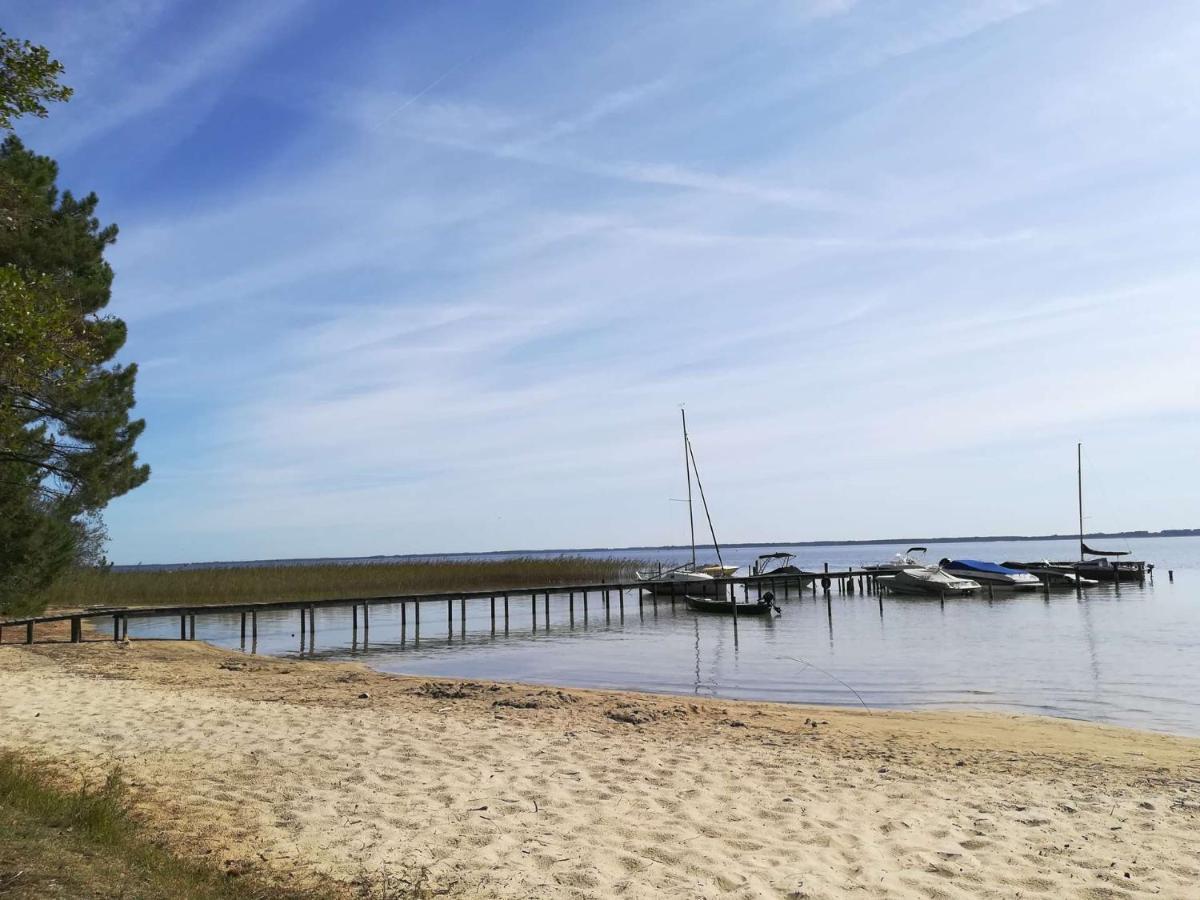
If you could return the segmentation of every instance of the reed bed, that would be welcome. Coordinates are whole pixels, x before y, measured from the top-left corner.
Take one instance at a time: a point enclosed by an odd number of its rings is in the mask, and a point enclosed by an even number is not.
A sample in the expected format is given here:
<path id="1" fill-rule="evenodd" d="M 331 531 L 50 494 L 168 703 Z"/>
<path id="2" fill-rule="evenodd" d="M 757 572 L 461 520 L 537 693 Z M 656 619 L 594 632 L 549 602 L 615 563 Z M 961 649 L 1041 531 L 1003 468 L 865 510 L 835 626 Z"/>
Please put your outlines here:
<path id="1" fill-rule="evenodd" d="M 635 569 L 646 564 L 633 559 L 564 556 L 469 560 L 444 559 L 378 563 L 334 563 L 224 567 L 139 571 L 106 571 L 83 568 L 61 579 L 43 595 L 50 607 L 77 608 L 96 606 L 154 606 L 308 600 L 513 588 L 633 580 Z"/>

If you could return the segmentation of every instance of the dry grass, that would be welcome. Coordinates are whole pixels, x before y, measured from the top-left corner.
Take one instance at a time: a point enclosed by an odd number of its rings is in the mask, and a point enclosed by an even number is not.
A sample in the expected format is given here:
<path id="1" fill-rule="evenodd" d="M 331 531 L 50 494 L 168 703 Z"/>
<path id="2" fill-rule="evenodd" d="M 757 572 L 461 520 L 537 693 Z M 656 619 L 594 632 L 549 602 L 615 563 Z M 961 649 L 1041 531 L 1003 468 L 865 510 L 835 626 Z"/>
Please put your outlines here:
<path id="1" fill-rule="evenodd" d="M 169 570 L 102 572 L 98 570 L 78 570 L 59 581 L 43 595 L 50 607 L 135 606 L 257 602 L 381 596 L 429 592 L 501 589 L 529 586 L 628 581 L 642 562 L 626 559 L 566 556 L 550 558 L 529 557 L 479 560 L 430 560 L 382 563 L 251 566 L 232 568 L 193 568 Z"/>
<path id="2" fill-rule="evenodd" d="M 181 859 L 152 841 L 126 812 L 124 783 L 115 771 L 102 784 L 69 790 L 47 775 L 44 768 L 12 753 L 0 753 L 0 896 L 20 900 L 49 897 L 120 897 L 126 900 L 156 900 L 167 896 L 196 900 L 256 900 L 268 898 L 314 898 L 328 894 L 297 892 L 245 875 L 223 871 L 213 866 Z"/>

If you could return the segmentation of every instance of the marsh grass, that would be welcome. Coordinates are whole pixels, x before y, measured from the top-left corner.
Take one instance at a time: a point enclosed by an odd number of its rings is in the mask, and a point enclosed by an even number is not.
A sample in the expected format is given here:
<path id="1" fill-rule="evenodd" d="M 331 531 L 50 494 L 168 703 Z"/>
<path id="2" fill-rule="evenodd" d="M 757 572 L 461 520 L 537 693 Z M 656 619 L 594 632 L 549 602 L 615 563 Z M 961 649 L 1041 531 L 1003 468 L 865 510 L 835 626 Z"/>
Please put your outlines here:
<path id="1" fill-rule="evenodd" d="M 272 565 L 139 571 L 104 571 L 83 568 L 63 578 L 41 596 L 50 607 L 134 606 L 236 603 L 383 596 L 429 592 L 483 590 L 633 580 L 635 569 L 645 564 L 632 559 L 562 556 L 472 560 L 455 559 L 370 563 Z"/>
<path id="2" fill-rule="evenodd" d="M 152 841 L 127 811 L 125 784 L 116 770 L 98 785 L 67 789 L 30 760 L 11 753 L 0 753 L 0 897 L 24 900 L 46 897 L 120 897 L 129 900 L 174 897 L 196 900 L 258 900 L 262 898 L 312 898 L 329 894 L 294 891 L 261 881 L 252 874 L 235 876 L 214 866 L 182 859 Z"/>

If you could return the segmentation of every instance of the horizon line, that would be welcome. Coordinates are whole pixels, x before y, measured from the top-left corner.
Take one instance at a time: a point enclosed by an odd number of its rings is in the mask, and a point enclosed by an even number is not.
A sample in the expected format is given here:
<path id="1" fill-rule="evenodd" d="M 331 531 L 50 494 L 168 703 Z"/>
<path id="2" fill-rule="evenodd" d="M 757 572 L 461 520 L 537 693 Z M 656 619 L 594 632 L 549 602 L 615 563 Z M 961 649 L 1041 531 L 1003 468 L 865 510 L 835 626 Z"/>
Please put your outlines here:
<path id="1" fill-rule="evenodd" d="M 244 560 L 216 560 L 168 563 L 113 564 L 113 570 L 148 568 L 171 568 L 315 563 L 320 562 L 354 562 L 378 560 L 441 559 L 486 556 L 509 556 L 527 554 L 559 554 L 613 552 L 643 550 L 691 550 L 691 544 L 519 549 L 417 553 L 375 554 L 364 556 L 331 556 L 271 558 Z M 1000 541 L 1022 542 L 1085 539 L 1179 537 L 1200 536 L 1200 528 L 1141 530 L 1110 532 L 1089 532 L 1082 534 L 998 535 L 880 538 L 869 539 L 743 542 L 720 543 L 720 547 L 735 549 L 755 547 L 779 547 L 868 546 L 894 544 L 995 542 Z M 715 549 L 712 543 L 696 543 L 696 549 Z"/>

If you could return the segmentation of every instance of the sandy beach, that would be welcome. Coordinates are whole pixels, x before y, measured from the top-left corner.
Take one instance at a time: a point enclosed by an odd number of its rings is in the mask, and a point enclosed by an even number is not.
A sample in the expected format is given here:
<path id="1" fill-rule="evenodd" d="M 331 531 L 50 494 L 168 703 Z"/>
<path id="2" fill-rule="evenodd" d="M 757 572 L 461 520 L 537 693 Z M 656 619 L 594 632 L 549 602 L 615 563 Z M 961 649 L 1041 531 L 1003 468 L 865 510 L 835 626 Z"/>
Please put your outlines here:
<path id="1" fill-rule="evenodd" d="M 180 851 L 218 860 L 226 868 L 361 896 L 550 897 L 1076 897 L 1193 896 L 1200 874 L 1200 740 L 1024 716 L 881 712 L 385 676 L 356 665 L 250 657 L 194 643 L 98 643 L 0 648 L 0 746 L 97 776 L 118 765 L 129 781 L 135 810 Z"/>

